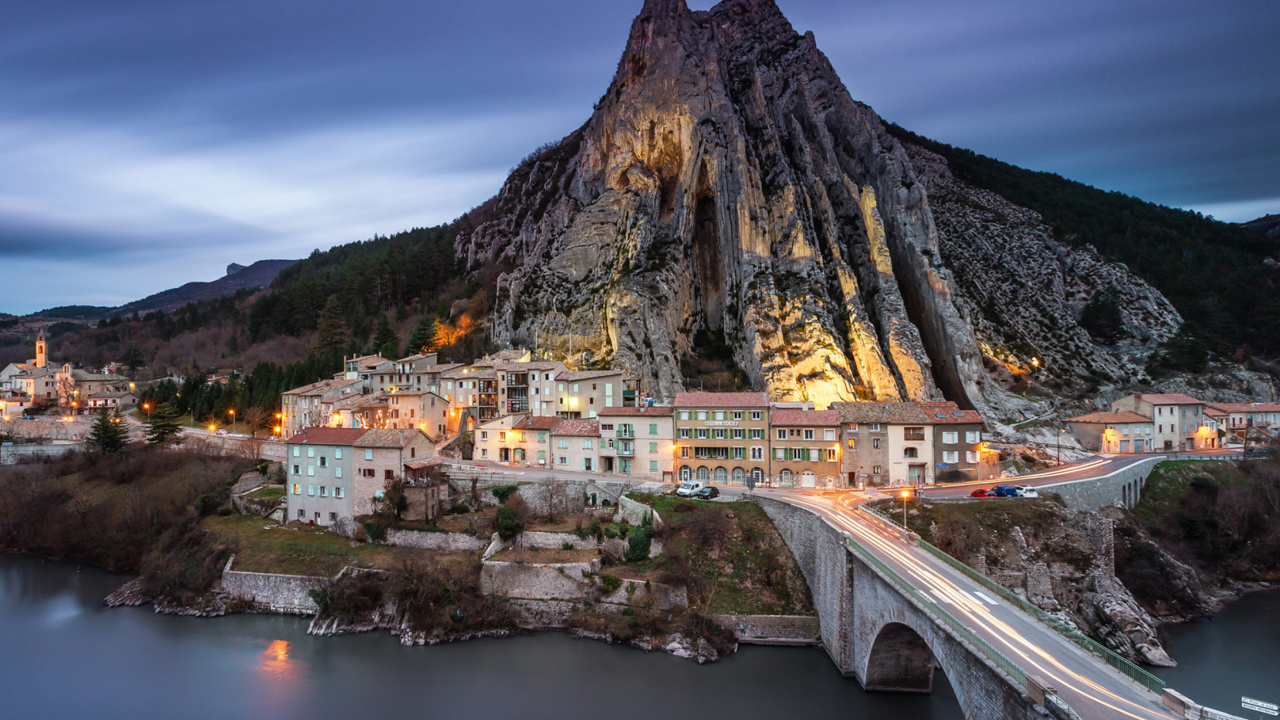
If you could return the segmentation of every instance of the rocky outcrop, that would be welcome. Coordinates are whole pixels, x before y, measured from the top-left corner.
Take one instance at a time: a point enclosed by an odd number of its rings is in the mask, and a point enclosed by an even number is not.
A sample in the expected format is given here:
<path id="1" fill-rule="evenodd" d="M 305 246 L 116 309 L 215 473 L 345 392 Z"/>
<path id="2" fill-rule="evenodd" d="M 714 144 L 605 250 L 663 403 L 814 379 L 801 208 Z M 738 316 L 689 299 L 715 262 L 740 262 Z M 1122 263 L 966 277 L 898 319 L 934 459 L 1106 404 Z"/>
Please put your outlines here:
<path id="1" fill-rule="evenodd" d="M 810 33 L 798 35 L 771 0 L 727 0 L 706 11 L 690 11 L 682 0 L 648 0 L 635 22 L 613 81 L 588 122 L 558 143 L 534 153 L 516 168 L 496 198 L 477 212 L 475 229 L 458 235 L 456 250 L 469 269 L 502 268 L 491 335 L 500 344 L 544 348 L 582 360 L 608 360 L 639 379 L 641 391 L 666 399 L 682 389 L 681 366 L 699 330 L 720 331 L 751 384 L 781 399 L 839 400 L 951 398 L 965 406 L 988 407 L 1004 395 L 990 374 L 1004 363 L 1025 366 L 1032 352 L 1055 361 L 1079 358 L 1082 373 L 1133 374 L 1136 369 L 1094 345 L 1074 320 L 1092 293 L 1116 289 L 1125 300 L 1126 325 L 1140 342 L 1165 338 L 1180 321 L 1164 299 L 1126 271 L 1089 254 L 1053 244 L 1029 214 L 993 196 L 967 216 L 959 205 L 967 196 L 938 162 L 900 144 L 871 109 L 852 98 Z M 929 193 L 946 197 L 944 228 Z M 926 162 L 927 183 L 915 163 Z"/>

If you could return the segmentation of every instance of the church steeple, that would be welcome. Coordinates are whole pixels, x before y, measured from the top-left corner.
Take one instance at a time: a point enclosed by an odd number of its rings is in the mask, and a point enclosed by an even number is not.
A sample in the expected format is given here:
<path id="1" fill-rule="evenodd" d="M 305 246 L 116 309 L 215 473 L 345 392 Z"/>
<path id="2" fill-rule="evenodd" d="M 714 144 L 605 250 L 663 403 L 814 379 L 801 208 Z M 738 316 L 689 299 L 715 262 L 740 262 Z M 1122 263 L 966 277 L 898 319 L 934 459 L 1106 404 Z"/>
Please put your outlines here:
<path id="1" fill-rule="evenodd" d="M 43 328 L 39 331 L 36 343 L 36 355 L 34 363 L 37 368 L 45 368 L 47 360 L 47 346 L 43 330 Z"/>

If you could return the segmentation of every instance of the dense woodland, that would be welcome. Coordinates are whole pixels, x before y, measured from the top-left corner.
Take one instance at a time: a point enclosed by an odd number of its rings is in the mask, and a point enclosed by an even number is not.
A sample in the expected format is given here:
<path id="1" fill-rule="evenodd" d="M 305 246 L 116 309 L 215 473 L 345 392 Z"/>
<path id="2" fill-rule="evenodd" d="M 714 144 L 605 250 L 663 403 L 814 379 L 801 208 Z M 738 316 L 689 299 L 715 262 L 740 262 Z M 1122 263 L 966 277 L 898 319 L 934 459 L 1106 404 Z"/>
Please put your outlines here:
<path id="1" fill-rule="evenodd" d="M 1100 190 L 1050 173 L 1026 170 L 974 152 L 929 140 L 890 123 L 886 128 L 902 141 L 920 146 L 945 157 L 954 176 L 977 187 L 995 192 L 1013 203 L 1038 212 L 1059 241 L 1075 246 L 1091 245 L 1107 258 L 1124 264 L 1167 297 L 1186 321 L 1183 335 L 1169 345 L 1166 361 L 1178 369 L 1194 370 L 1206 351 L 1242 360 L 1251 355 L 1271 359 L 1280 356 L 1280 289 L 1277 285 L 1277 271 L 1263 262 L 1279 250 L 1275 241 L 1236 225 L 1220 222 L 1197 213 L 1160 206 L 1119 193 Z"/>

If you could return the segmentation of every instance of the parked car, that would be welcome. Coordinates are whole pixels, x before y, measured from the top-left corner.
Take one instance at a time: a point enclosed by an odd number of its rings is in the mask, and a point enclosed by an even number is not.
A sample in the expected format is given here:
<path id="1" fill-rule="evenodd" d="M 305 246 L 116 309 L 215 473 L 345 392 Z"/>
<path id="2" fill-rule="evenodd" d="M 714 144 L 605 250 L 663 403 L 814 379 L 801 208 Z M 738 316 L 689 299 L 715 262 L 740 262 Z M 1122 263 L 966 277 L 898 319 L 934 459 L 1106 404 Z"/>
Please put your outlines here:
<path id="1" fill-rule="evenodd" d="M 1017 489 L 1013 486 L 997 486 L 992 489 L 996 497 L 1017 497 Z"/>
<path id="2" fill-rule="evenodd" d="M 718 488 L 711 486 L 706 486 L 696 492 L 695 497 L 702 500 L 710 500 L 719 496 L 720 494 Z"/>
<path id="3" fill-rule="evenodd" d="M 971 493 L 971 497 L 987 497 L 990 493 L 990 491 L 986 489 L 978 488 Z"/>
<path id="4" fill-rule="evenodd" d="M 675 495 L 680 486 L 679 484 L 673 483 L 664 483 L 661 489 L 661 495 Z"/>
<path id="5" fill-rule="evenodd" d="M 1017 497 L 1039 498 L 1037 490 L 1030 486 L 1017 486 L 1015 488 Z"/>
<path id="6" fill-rule="evenodd" d="M 697 481 L 689 481 L 682 484 L 676 492 L 676 495 L 682 497 L 691 497 L 698 491 L 705 487 L 704 483 Z"/>

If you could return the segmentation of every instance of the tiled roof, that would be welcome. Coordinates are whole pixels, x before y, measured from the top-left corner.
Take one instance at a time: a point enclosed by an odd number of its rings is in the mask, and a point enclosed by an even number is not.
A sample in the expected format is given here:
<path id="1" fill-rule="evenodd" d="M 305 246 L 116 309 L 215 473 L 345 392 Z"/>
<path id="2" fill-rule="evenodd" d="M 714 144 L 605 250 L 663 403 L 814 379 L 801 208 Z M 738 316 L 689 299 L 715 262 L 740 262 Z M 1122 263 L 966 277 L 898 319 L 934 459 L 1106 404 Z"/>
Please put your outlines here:
<path id="1" fill-rule="evenodd" d="M 670 417 L 674 415 L 675 408 L 668 406 L 654 406 L 650 407 L 615 407 L 602 409 L 598 412 L 598 416 L 603 417 L 607 416 L 662 417 Z"/>
<path id="2" fill-rule="evenodd" d="M 102 399 L 113 398 L 119 398 L 132 395 L 132 393 L 126 392 L 107 392 L 103 393 L 90 394 L 89 399 L 93 399 L 98 398 Z"/>
<path id="3" fill-rule="evenodd" d="M 1154 405 L 1194 405 L 1204 404 L 1203 402 L 1190 396 L 1183 394 L 1139 394 L 1135 397 Z"/>
<path id="4" fill-rule="evenodd" d="M 418 373 L 445 373 L 460 367 L 465 367 L 459 363 L 444 363 L 429 366 L 419 369 Z"/>
<path id="5" fill-rule="evenodd" d="M 482 359 L 492 363 L 512 361 L 518 360 L 526 355 L 529 351 L 522 349 L 512 349 L 510 350 L 502 350 L 494 353 Z"/>
<path id="6" fill-rule="evenodd" d="M 369 431 L 362 429 L 318 427 L 310 427 L 287 439 L 285 443 L 294 444 L 352 445 Z"/>
<path id="7" fill-rule="evenodd" d="M 437 353 L 418 353 L 396 360 L 397 363 L 410 363 L 427 358 Z"/>
<path id="8" fill-rule="evenodd" d="M 1274 403 L 1206 403 L 1207 409 L 1216 409 L 1226 413 L 1276 412 L 1280 412 L 1280 404 Z"/>
<path id="9" fill-rule="evenodd" d="M 496 369 L 501 371 L 508 372 L 536 371 L 557 370 L 564 367 L 562 363 L 551 361 L 533 361 L 529 362 L 513 362 L 503 363 L 496 365 Z"/>
<path id="10" fill-rule="evenodd" d="M 432 394 L 426 391 L 420 391 L 405 390 L 401 391 L 396 391 L 389 394 L 389 397 L 393 398 L 400 397 L 420 396 Z"/>
<path id="11" fill-rule="evenodd" d="M 96 373 L 80 369 L 72 369 L 72 375 L 73 379 L 78 382 L 106 381 L 117 382 L 128 382 L 128 378 L 118 375 L 110 373 Z"/>
<path id="12" fill-rule="evenodd" d="M 555 427 L 551 434 L 559 436 L 599 437 L 599 425 L 598 420 L 593 419 L 587 420 L 572 420 L 566 419 L 559 422 Z"/>
<path id="13" fill-rule="evenodd" d="M 490 368 L 478 369 L 461 365 L 459 365 L 454 368 L 443 373 L 442 377 L 449 379 L 496 379 L 496 371 Z"/>
<path id="14" fill-rule="evenodd" d="M 929 402 L 918 403 L 921 407 L 931 418 L 930 422 L 934 424 L 983 424 L 984 420 L 980 414 L 973 410 L 961 410 L 956 403 L 949 401 L 933 401 Z"/>
<path id="15" fill-rule="evenodd" d="M 746 392 L 727 392 L 723 393 L 703 392 L 685 392 L 677 394 L 674 405 L 679 408 L 719 407 L 734 408 L 767 408 L 769 404 L 768 398 L 764 393 Z"/>
<path id="16" fill-rule="evenodd" d="M 563 381 L 570 382 L 604 378 L 609 377 L 620 376 L 623 374 L 621 370 L 597 370 L 595 371 L 567 371 L 557 376 L 557 381 Z"/>
<path id="17" fill-rule="evenodd" d="M 419 429 L 373 429 L 368 431 L 354 444 L 358 447 L 389 448 L 402 448 L 406 446 L 418 436 L 423 434 Z"/>
<path id="18" fill-rule="evenodd" d="M 924 408 L 914 403 L 843 402 L 839 402 L 831 404 L 831 409 L 836 410 L 842 423 L 927 424 L 931 423 L 930 416 Z"/>
<path id="19" fill-rule="evenodd" d="M 1117 423 L 1149 423 L 1153 422 L 1151 419 L 1133 412 L 1124 411 L 1120 412 L 1097 412 L 1067 419 L 1067 422 L 1112 424 Z"/>
<path id="20" fill-rule="evenodd" d="M 785 410 L 773 410 L 770 415 L 770 423 L 774 426 L 827 426 L 834 427 L 839 425 L 841 421 L 838 412 L 833 410 L 815 411 Z"/>
<path id="21" fill-rule="evenodd" d="M 532 416 L 526 415 L 512 427 L 516 429 L 539 430 L 553 430 L 558 424 L 562 422 L 561 418 L 553 416 Z"/>
<path id="22" fill-rule="evenodd" d="M 411 469 L 422 469 L 444 464 L 444 458 L 436 457 L 414 460 L 404 463 L 404 466 Z"/>

